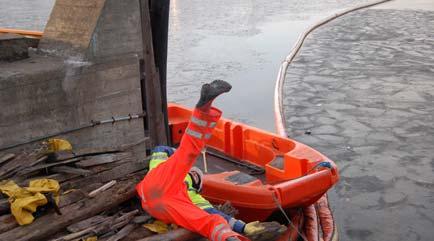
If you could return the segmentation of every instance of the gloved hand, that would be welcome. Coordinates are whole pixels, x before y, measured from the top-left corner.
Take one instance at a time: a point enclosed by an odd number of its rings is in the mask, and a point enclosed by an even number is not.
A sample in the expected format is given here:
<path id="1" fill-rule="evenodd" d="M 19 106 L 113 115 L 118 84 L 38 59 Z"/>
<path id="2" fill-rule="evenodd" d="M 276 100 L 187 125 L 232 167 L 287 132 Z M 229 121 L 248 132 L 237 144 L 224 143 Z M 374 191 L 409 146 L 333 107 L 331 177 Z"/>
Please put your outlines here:
<path id="1" fill-rule="evenodd" d="M 278 236 L 285 232 L 287 228 L 283 225 L 279 224 L 279 223 L 274 221 L 272 222 L 261 222 L 257 221 L 253 222 L 247 223 L 244 229 L 244 234 L 249 238 L 252 240 L 263 241 L 267 241 L 276 240 Z"/>
<path id="2" fill-rule="evenodd" d="M 166 146 L 156 146 L 152 151 L 152 153 L 159 152 L 163 152 L 168 153 L 166 154 L 170 157 L 174 152 L 174 149 L 172 147 Z"/>
<path id="3" fill-rule="evenodd" d="M 249 236 L 263 231 L 266 228 L 258 221 L 254 221 L 256 222 L 251 222 L 246 224 L 244 229 L 244 233 Z"/>

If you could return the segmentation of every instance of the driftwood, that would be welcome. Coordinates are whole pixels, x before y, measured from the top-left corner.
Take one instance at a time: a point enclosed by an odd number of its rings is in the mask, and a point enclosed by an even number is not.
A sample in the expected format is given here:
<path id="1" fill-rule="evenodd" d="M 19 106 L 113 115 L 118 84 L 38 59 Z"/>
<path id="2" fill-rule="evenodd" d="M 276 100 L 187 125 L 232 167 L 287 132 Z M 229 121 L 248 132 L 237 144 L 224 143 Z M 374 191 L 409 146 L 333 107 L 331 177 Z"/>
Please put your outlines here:
<path id="1" fill-rule="evenodd" d="M 91 197 L 94 197 L 101 193 L 102 192 L 103 192 L 116 184 L 116 180 L 113 180 L 109 182 L 89 193 L 90 198 Z"/>
<path id="2" fill-rule="evenodd" d="M 85 192 L 79 189 L 75 189 L 77 190 L 72 190 L 72 191 L 64 195 L 61 195 L 60 198 L 59 208 L 65 207 L 72 204 L 77 202 L 89 196 L 88 195 L 86 192 Z"/>
<path id="3" fill-rule="evenodd" d="M 148 215 L 140 215 L 142 216 L 138 216 L 134 217 L 133 222 L 137 224 L 141 224 L 145 223 L 151 219 L 152 217 Z"/>
<path id="4" fill-rule="evenodd" d="M 128 235 L 124 238 L 123 237 L 122 241 L 134 241 L 145 238 L 146 237 L 148 237 L 155 234 L 151 232 L 151 231 L 139 225 Z M 103 241 L 105 240 L 100 240 Z"/>
<path id="5" fill-rule="evenodd" d="M 53 240 L 51 241 L 67 241 L 74 240 L 74 239 L 82 237 L 82 236 L 90 233 L 95 232 L 94 227 L 89 227 L 91 228 L 87 228 L 78 232 L 75 232 L 64 236 Z"/>
<path id="6" fill-rule="evenodd" d="M 0 169 L 0 180 L 8 178 L 12 176 L 20 169 L 24 167 L 28 167 L 32 165 L 28 165 L 38 160 L 39 158 L 39 154 L 35 152 L 33 152 L 29 154 L 25 153 L 21 153 L 15 157 L 13 162 L 8 162 L 1 166 Z"/>
<path id="7" fill-rule="evenodd" d="M 113 180 L 123 178 L 127 178 L 128 174 L 143 170 L 146 166 L 143 162 L 131 162 L 129 163 L 124 163 L 112 169 L 87 177 L 69 181 L 64 184 L 64 189 L 70 189 L 88 185 L 90 183 L 104 183 Z"/>
<path id="8" fill-rule="evenodd" d="M 204 238 L 199 235 L 188 230 L 181 228 L 177 228 L 179 229 L 172 230 L 166 233 L 162 234 L 155 235 L 138 240 L 140 241 L 187 241 L 200 240 Z"/>
<path id="9" fill-rule="evenodd" d="M 84 169 L 67 166 L 59 166 L 51 168 L 51 171 L 60 173 L 64 173 L 75 174 L 83 176 L 88 176 L 92 174 L 92 171 L 86 170 Z"/>
<path id="10" fill-rule="evenodd" d="M 76 166 L 81 167 L 83 168 L 92 166 L 105 164 L 115 162 L 131 156 L 131 154 L 129 153 L 117 153 L 113 154 L 105 154 L 96 156 L 88 157 L 76 163 Z"/>
<path id="11" fill-rule="evenodd" d="M 10 214 L 5 215 L 1 216 L 0 217 L 0 233 L 2 233 L 12 229 L 18 226 L 18 224 L 15 219 L 15 217 Z"/>
<path id="12" fill-rule="evenodd" d="M 120 240 L 125 237 L 136 228 L 136 224 L 129 224 L 124 227 L 117 233 L 113 236 L 108 239 L 108 241 L 116 241 Z"/>
<path id="13" fill-rule="evenodd" d="M 100 240 L 120 240 L 132 233 L 140 238 L 150 232 L 141 232 L 144 228 L 139 225 L 147 221 L 152 217 L 145 215 L 140 215 L 138 210 L 131 210 L 131 206 L 117 206 L 135 196 L 135 186 L 145 174 L 146 162 L 140 161 L 130 152 L 120 151 L 120 148 L 110 149 L 95 149 L 83 150 L 78 153 L 64 152 L 57 152 L 42 157 L 37 151 L 17 154 L 13 162 L 4 161 L 0 169 L 0 173 L 14 180 L 21 186 L 26 186 L 32 179 L 48 178 L 57 180 L 61 185 L 61 193 L 59 207 L 63 215 L 58 215 L 48 209 L 30 225 L 18 226 L 14 217 L 9 214 L 10 210 L 8 199 L 0 199 L 0 215 L 0 240 L 46 240 L 53 236 L 56 241 L 74 241 L 97 235 Z M 1 159 L 12 159 L 12 155 Z M 137 202 L 130 203 L 135 206 Z"/>
<path id="14" fill-rule="evenodd" d="M 103 154 L 120 152 L 121 150 L 121 148 L 117 147 L 103 147 L 99 148 L 84 148 L 76 150 L 74 150 L 74 152 L 75 156 L 86 156 Z"/>
<path id="15" fill-rule="evenodd" d="M 76 157 L 76 156 L 73 152 L 69 151 L 57 151 L 59 152 L 55 152 L 48 155 L 50 163 L 51 162 L 57 162 L 66 160 L 71 159 Z"/>
<path id="16" fill-rule="evenodd" d="M 79 232 L 82 230 L 86 229 L 86 228 L 94 226 L 108 220 L 109 218 L 109 217 L 101 215 L 97 215 L 92 217 L 73 224 L 68 226 L 66 229 L 67 230 L 72 233 Z"/>
<path id="17" fill-rule="evenodd" d="M 65 241 L 74 240 L 77 238 L 81 239 L 85 237 L 105 234 L 109 233 L 113 233 L 119 229 L 121 230 L 115 234 L 111 238 L 119 240 L 115 238 L 118 237 L 123 238 L 124 237 L 135 228 L 136 225 L 132 223 L 132 227 L 126 228 L 124 227 L 128 226 L 134 215 L 138 213 L 138 210 L 134 210 L 119 217 L 113 216 L 104 216 L 100 215 L 84 220 L 72 225 L 68 226 L 66 230 L 72 231 L 72 233 L 55 239 L 52 241 Z"/>
<path id="18" fill-rule="evenodd" d="M 106 216 L 101 215 L 97 215 L 92 217 L 73 224 L 68 226 L 67 229 L 68 231 L 72 233 L 81 231 L 89 227 L 91 227 L 107 221 L 107 220 L 111 218 Z"/>
<path id="19" fill-rule="evenodd" d="M 3 155 L 0 159 L 0 165 L 3 163 L 8 161 L 14 158 L 15 158 L 16 155 L 12 153 L 7 154 Z"/>
<path id="20" fill-rule="evenodd" d="M 77 162 L 83 159 L 81 158 L 83 157 L 77 157 L 79 158 L 75 158 L 63 161 L 53 163 L 37 165 L 35 166 L 22 169 L 16 174 L 20 176 L 25 175 L 26 175 L 30 173 L 48 168 L 61 165 Z"/>
<path id="21" fill-rule="evenodd" d="M 10 204 L 8 200 L 9 199 L 4 198 L 6 199 L 0 199 L 0 215 L 5 213 L 9 213 L 10 211 Z"/>
<path id="22" fill-rule="evenodd" d="M 62 211 L 65 215 L 59 215 L 51 213 L 38 218 L 30 225 L 18 227 L 0 234 L 0 240 L 23 240 L 44 240 L 75 222 L 91 217 L 100 213 L 103 211 L 111 209 L 117 206 L 121 203 L 131 198 L 135 195 L 135 191 L 133 187 L 144 174 L 142 173 L 138 173 L 130 179 L 118 182 L 115 187 L 107 190 L 102 194 L 92 199 L 87 198 L 63 208 Z"/>

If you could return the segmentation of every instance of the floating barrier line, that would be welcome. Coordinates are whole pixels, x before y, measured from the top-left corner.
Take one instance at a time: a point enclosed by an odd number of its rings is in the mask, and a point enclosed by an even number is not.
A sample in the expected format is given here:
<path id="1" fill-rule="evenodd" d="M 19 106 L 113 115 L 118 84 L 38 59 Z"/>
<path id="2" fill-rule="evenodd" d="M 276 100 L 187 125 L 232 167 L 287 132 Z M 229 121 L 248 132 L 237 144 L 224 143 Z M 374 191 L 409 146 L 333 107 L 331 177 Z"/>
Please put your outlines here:
<path id="1" fill-rule="evenodd" d="M 44 33 L 40 31 L 24 30 L 18 29 L 0 28 L 0 33 L 9 33 L 22 35 L 26 37 L 35 38 L 41 38 L 43 34 Z"/>

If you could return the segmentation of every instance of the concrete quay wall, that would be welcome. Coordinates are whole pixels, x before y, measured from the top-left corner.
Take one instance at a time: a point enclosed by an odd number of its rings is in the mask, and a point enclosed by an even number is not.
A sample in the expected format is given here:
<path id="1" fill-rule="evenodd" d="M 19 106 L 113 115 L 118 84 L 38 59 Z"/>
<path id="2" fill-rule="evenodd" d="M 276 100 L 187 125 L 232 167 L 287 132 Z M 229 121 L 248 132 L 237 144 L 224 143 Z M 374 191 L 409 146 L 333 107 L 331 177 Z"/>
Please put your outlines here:
<path id="1" fill-rule="evenodd" d="M 109 119 L 113 116 L 124 116 L 130 114 L 138 114 L 143 112 L 142 100 L 140 59 L 142 55 L 141 15 L 137 0 L 118 1 L 114 0 L 71 1 L 57 0 L 43 36 L 36 51 L 32 51 L 30 58 L 10 63 L 0 63 L 0 147 L 8 146 L 88 124 L 93 120 Z M 99 126 L 74 133 L 66 136 L 75 147 L 105 147 L 136 143 L 147 138 L 143 118 L 119 123 Z"/>

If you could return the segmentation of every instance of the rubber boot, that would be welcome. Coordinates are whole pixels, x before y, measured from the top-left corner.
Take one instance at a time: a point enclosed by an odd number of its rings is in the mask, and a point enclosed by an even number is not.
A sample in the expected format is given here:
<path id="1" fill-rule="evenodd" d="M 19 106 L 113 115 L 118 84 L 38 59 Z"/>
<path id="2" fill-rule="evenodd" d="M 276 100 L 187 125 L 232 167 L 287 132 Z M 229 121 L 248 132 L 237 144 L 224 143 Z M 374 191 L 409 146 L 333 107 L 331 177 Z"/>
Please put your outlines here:
<path id="1" fill-rule="evenodd" d="M 214 80 L 213 82 L 202 85 L 200 98 L 197 104 L 196 103 L 196 108 L 202 109 L 203 111 L 207 111 L 211 106 L 212 105 L 212 101 L 218 96 L 222 94 L 230 91 L 232 87 L 230 84 L 225 81 L 221 80 Z"/>

